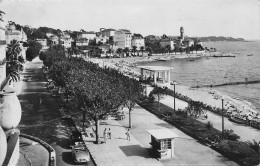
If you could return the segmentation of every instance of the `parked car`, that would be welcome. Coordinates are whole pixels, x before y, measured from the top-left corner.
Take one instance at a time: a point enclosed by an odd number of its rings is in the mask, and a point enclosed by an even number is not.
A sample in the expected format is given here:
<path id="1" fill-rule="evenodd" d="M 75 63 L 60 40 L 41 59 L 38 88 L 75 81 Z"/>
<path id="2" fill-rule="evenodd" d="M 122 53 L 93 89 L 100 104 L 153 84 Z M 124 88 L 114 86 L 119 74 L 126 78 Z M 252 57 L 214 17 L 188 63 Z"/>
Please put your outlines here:
<path id="1" fill-rule="evenodd" d="M 82 142 L 82 137 L 81 133 L 77 131 L 73 131 L 70 136 L 70 141 L 72 146 L 76 144 L 78 142 Z"/>
<path id="2" fill-rule="evenodd" d="M 77 163 L 85 163 L 90 161 L 90 156 L 89 151 L 88 151 L 86 146 L 84 142 L 76 142 L 74 146 L 72 148 L 72 157 L 74 162 Z"/>

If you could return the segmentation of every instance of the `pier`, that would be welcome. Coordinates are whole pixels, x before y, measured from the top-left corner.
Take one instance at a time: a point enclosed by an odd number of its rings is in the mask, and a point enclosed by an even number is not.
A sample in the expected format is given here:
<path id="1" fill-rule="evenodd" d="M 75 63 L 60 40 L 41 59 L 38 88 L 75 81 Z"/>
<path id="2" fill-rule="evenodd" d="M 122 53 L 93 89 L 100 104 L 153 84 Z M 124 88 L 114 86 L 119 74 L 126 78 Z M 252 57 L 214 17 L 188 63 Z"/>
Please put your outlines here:
<path id="1" fill-rule="evenodd" d="M 234 85 L 249 84 L 255 84 L 260 83 L 260 80 L 256 80 L 252 81 L 244 81 L 232 82 L 220 84 L 218 84 L 212 85 L 214 84 L 208 85 L 209 84 L 205 85 L 202 85 L 192 86 L 192 88 L 199 88 L 210 87 L 214 87 L 227 86 Z"/>

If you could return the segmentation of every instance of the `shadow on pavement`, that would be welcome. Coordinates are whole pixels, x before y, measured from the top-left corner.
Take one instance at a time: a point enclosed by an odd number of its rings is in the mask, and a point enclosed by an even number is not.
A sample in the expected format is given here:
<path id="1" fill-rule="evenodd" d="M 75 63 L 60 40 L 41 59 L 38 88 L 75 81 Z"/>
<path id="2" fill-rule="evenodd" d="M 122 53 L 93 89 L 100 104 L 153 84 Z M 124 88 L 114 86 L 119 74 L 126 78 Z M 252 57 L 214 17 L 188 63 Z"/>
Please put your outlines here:
<path id="1" fill-rule="evenodd" d="M 71 149 L 70 144 L 69 138 L 59 138 L 59 140 L 56 144 L 61 147 L 65 149 Z"/>
<path id="2" fill-rule="evenodd" d="M 73 162 L 72 155 L 72 153 L 70 152 L 62 152 L 62 160 L 66 163 L 72 165 L 77 165 L 77 164 Z"/>
<path id="3" fill-rule="evenodd" d="M 138 156 L 146 158 L 153 158 L 149 156 L 148 153 L 147 149 L 144 148 L 139 145 L 130 145 L 128 146 L 119 146 L 119 147 L 123 152 L 125 155 L 129 157 L 134 156 Z"/>

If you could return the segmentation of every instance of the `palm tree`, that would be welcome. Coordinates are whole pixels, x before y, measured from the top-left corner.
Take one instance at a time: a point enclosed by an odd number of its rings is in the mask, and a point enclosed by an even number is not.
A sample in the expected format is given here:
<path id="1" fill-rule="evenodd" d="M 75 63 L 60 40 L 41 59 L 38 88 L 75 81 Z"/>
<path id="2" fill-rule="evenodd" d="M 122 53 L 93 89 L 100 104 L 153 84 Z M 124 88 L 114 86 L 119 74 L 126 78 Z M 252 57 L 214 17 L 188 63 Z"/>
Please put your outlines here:
<path id="1" fill-rule="evenodd" d="M 11 43 L 7 45 L 7 61 L 18 60 L 18 56 L 19 56 L 22 50 L 20 46 L 20 44 L 17 40 L 13 40 L 10 42 Z"/>
<path id="2" fill-rule="evenodd" d="M 20 43 L 16 40 L 12 40 L 7 46 L 6 67 L 6 74 L 9 75 L 18 75 L 15 73 L 18 73 L 23 70 L 23 66 L 24 60 L 22 56 L 20 55 L 22 50 L 20 46 Z M 12 79 L 15 80 L 17 79 Z"/>
<path id="3" fill-rule="evenodd" d="M 16 82 L 20 80 L 20 77 L 18 72 L 11 72 L 7 77 L 8 81 L 9 79 L 9 84 L 13 83 L 11 82 Z"/>
<path id="4" fill-rule="evenodd" d="M 134 56 L 136 51 L 137 51 L 137 47 L 135 46 L 134 46 L 133 45 L 132 50 L 134 52 Z"/>
<path id="5" fill-rule="evenodd" d="M 246 141 L 246 142 L 250 147 L 252 149 L 258 153 L 259 153 L 260 148 L 259 150 L 260 142 L 260 140 L 258 143 L 257 141 L 253 139 L 253 142 L 249 141 Z"/>
<path id="6" fill-rule="evenodd" d="M 122 48 L 118 48 L 116 52 L 118 53 L 116 54 L 119 54 L 120 57 L 123 51 L 123 49 Z"/>
<path id="7" fill-rule="evenodd" d="M 144 46 L 141 46 L 140 49 L 142 53 L 142 57 L 143 56 L 144 48 Z"/>
<path id="8" fill-rule="evenodd" d="M 128 54 L 130 50 L 129 49 L 128 47 L 127 47 L 123 49 L 123 52 L 127 54 Z"/>
<path id="9" fill-rule="evenodd" d="M 171 48 L 171 46 L 170 45 L 166 45 L 166 47 L 165 47 L 169 54 L 170 54 Z"/>

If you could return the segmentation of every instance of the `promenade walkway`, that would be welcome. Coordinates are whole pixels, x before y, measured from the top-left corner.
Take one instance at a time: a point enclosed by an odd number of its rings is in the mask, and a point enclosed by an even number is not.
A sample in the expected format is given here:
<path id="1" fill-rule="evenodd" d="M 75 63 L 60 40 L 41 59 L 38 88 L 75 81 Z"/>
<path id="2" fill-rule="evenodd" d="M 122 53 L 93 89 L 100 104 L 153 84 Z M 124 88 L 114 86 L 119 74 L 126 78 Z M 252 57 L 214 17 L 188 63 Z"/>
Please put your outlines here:
<path id="1" fill-rule="evenodd" d="M 112 138 L 107 140 L 107 143 L 103 143 L 98 145 L 91 142 L 87 142 L 87 145 L 94 160 L 97 166 L 107 166 L 105 165 L 122 166 L 162 166 L 162 163 L 155 159 L 150 156 L 147 149 L 137 140 L 132 136 L 130 141 L 126 139 L 126 134 L 125 134 L 127 129 L 123 126 L 121 126 L 118 122 L 114 120 L 114 118 L 109 117 L 109 119 L 103 122 L 100 126 L 100 131 L 101 141 L 104 142 L 103 136 L 103 132 L 105 128 L 110 128 L 112 132 Z M 92 132 L 91 127 L 86 130 Z"/>
<path id="2" fill-rule="evenodd" d="M 229 165 L 236 166 L 237 164 L 224 157 L 220 154 L 210 148 L 199 143 L 195 140 L 173 126 L 158 118 L 154 115 L 137 105 L 134 109 L 132 113 L 132 120 L 133 126 L 131 130 L 131 141 L 127 141 L 125 133 L 128 127 L 128 111 L 126 107 L 122 110 L 125 112 L 126 118 L 122 120 L 116 120 L 112 117 L 110 117 L 101 124 L 99 133 L 101 137 L 101 141 L 103 141 L 103 130 L 106 128 L 110 128 L 112 133 L 112 139 L 108 139 L 107 144 L 103 143 L 99 145 L 97 145 L 92 142 L 86 142 L 92 156 L 97 166 L 104 166 L 108 165 L 119 166 L 123 165 L 126 166 L 141 166 L 145 165 L 149 166 L 166 165 L 164 166 L 175 165 Z M 151 139 L 150 135 L 145 130 L 152 129 L 162 129 L 165 128 L 170 129 L 181 137 L 175 139 L 175 157 L 170 159 L 164 160 L 159 161 L 151 157 L 147 149 L 150 148 L 150 144 Z M 85 130 L 88 132 L 93 132 L 91 127 Z"/>
<path id="3" fill-rule="evenodd" d="M 260 141 L 260 130 L 244 125 L 235 123 L 230 121 L 225 116 L 224 121 L 224 125 L 225 129 L 231 130 L 232 129 L 235 133 L 239 135 L 241 141 L 248 141 L 246 140 L 253 141 L 254 138 L 256 141 Z M 201 95 L 195 93 L 201 93 L 195 90 L 194 91 L 194 96 L 193 94 L 189 94 L 184 90 L 183 89 L 184 94 L 182 91 L 178 91 L 178 92 L 193 98 L 193 100 L 197 100 L 202 101 L 207 104 L 213 106 L 215 106 L 221 108 L 221 100 L 210 99 L 206 91 L 204 95 L 205 96 Z M 213 125 L 213 127 L 221 131 L 222 129 L 222 119 L 221 115 L 218 115 L 209 111 L 207 111 L 208 118 L 203 120 L 201 119 L 197 119 L 203 123 L 207 123 L 209 120 Z M 170 96 L 165 96 L 159 101 L 162 103 L 172 108 L 174 108 L 173 100 L 174 98 Z M 176 109 L 180 108 L 181 109 L 185 108 L 188 104 L 186 102 L 176 99 Z"/>

